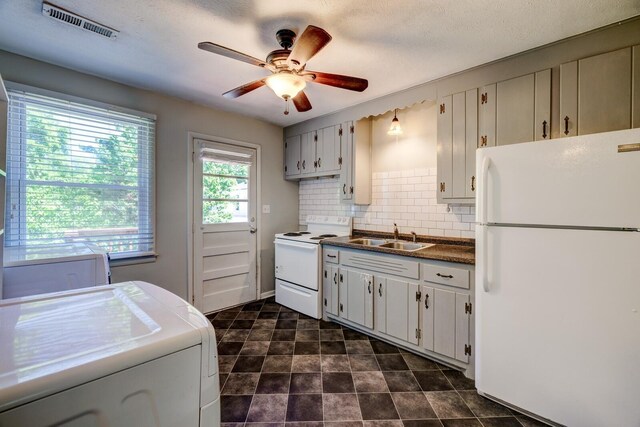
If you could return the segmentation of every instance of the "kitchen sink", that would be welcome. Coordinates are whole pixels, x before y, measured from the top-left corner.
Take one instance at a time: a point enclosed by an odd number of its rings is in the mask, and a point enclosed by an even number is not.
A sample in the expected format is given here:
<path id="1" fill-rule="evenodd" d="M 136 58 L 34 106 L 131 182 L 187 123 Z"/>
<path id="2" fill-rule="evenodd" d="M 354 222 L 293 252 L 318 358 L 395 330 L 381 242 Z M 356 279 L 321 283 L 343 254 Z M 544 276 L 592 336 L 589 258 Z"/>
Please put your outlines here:
<path id="1" fill-rule="evenodd" d="M 349 241 L 349 243 L 361 245 L 366 246 L 380 246 L 386 243 L 387 241 L 388 240 L 380 239 L 358 238 L 359 239 L 354 239 Z"/>
<path id="2" fill-rule="evenodd" d="M 423 243 L 416 243 L 400 241 L 393 241 L 395 242 L 390 242 L 379 245 L 379 247 L 383 248 L 387 248 L 406 251 L 415 251 L 433 246 L 435 244 Z"/>

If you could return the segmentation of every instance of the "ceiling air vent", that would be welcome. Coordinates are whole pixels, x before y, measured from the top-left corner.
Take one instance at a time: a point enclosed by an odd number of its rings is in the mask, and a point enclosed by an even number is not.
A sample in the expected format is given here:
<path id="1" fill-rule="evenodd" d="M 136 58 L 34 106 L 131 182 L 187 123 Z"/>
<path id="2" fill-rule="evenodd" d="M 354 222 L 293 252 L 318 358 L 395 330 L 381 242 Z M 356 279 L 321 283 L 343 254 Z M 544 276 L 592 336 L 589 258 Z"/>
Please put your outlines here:
<path id="1" fill-rule="evenodd" d="M 119 32 L 118 31 L 88 19 L 47 2 L 43 2 L 42 7 L 42 14 L 56 20 L 94 33 L 111 39 L 116 39 Z"/>

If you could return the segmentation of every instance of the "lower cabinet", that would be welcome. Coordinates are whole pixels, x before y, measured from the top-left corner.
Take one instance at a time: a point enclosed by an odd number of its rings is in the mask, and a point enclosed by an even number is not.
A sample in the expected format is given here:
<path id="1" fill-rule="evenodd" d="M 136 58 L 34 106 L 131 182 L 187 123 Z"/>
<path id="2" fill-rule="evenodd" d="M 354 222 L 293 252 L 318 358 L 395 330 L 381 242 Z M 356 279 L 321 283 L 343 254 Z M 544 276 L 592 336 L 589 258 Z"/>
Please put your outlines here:
<path id="1" fill-rule="evenodd" d="M 398 257 L 391 259 L 387 256 L 352 250 L 340 255 L 340 263 L 325 262 L 323 283 L 325 312 L 336 320 L 343 319 L 349 323 L 369 329 L 373 335 L 395 342 L 403 342 L 424 353 L 436 356 L 444 356 L 443 360 L 463 367 L 474 362 L 471 357 L 472 343 L 472 319 L 473 269 L 467 266 L 458 267 L 454 264 L 424 260 L 416 261 L 416 269 L 409 268 L 410 258 Z M 389 265 L 397 268 L 398 262 L 404 262 L 407 276 L 420 270 L 420 277 L 416 274 L 412 280 L 384 271 L 384 267 L 353 267 L 349 259 L 361 264 L 367 260 L 373 266 Z"/>

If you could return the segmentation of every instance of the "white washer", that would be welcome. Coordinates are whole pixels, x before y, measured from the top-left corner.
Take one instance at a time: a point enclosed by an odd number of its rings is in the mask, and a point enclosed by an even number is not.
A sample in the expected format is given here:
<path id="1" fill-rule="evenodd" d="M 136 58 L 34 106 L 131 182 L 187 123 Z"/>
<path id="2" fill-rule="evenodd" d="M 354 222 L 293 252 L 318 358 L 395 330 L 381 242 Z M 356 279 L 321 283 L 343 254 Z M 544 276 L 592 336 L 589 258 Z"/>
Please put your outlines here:
<path id="1" fill-rule="evenodd" d="M 152 425 L 213 427 L 220 425 L 219 379 L 215 333 L 209 321 L 193 307 L 172 293 L 145 282 L 127 282 L 118 284 L 0 301 L 0 426 L 26 426 L 35 427 L 55 425 L 92 426 L 148 426 Z"/>

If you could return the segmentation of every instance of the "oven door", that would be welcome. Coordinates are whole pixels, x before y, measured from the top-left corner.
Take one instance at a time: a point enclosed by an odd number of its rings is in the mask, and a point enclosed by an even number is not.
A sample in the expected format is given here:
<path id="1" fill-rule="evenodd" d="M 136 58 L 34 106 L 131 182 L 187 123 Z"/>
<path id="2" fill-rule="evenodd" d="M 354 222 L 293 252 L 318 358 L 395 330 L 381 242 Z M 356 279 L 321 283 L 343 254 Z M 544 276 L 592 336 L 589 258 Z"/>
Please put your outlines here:
<path id="1" fill-rule="evenodd" d="M 282 280 L 313 290 L 319 290 L 320 274 L 320 245 L 316 244 L 299 242 L 282 239 L 275 239 L 275 274 L 276 278 Z"/>

